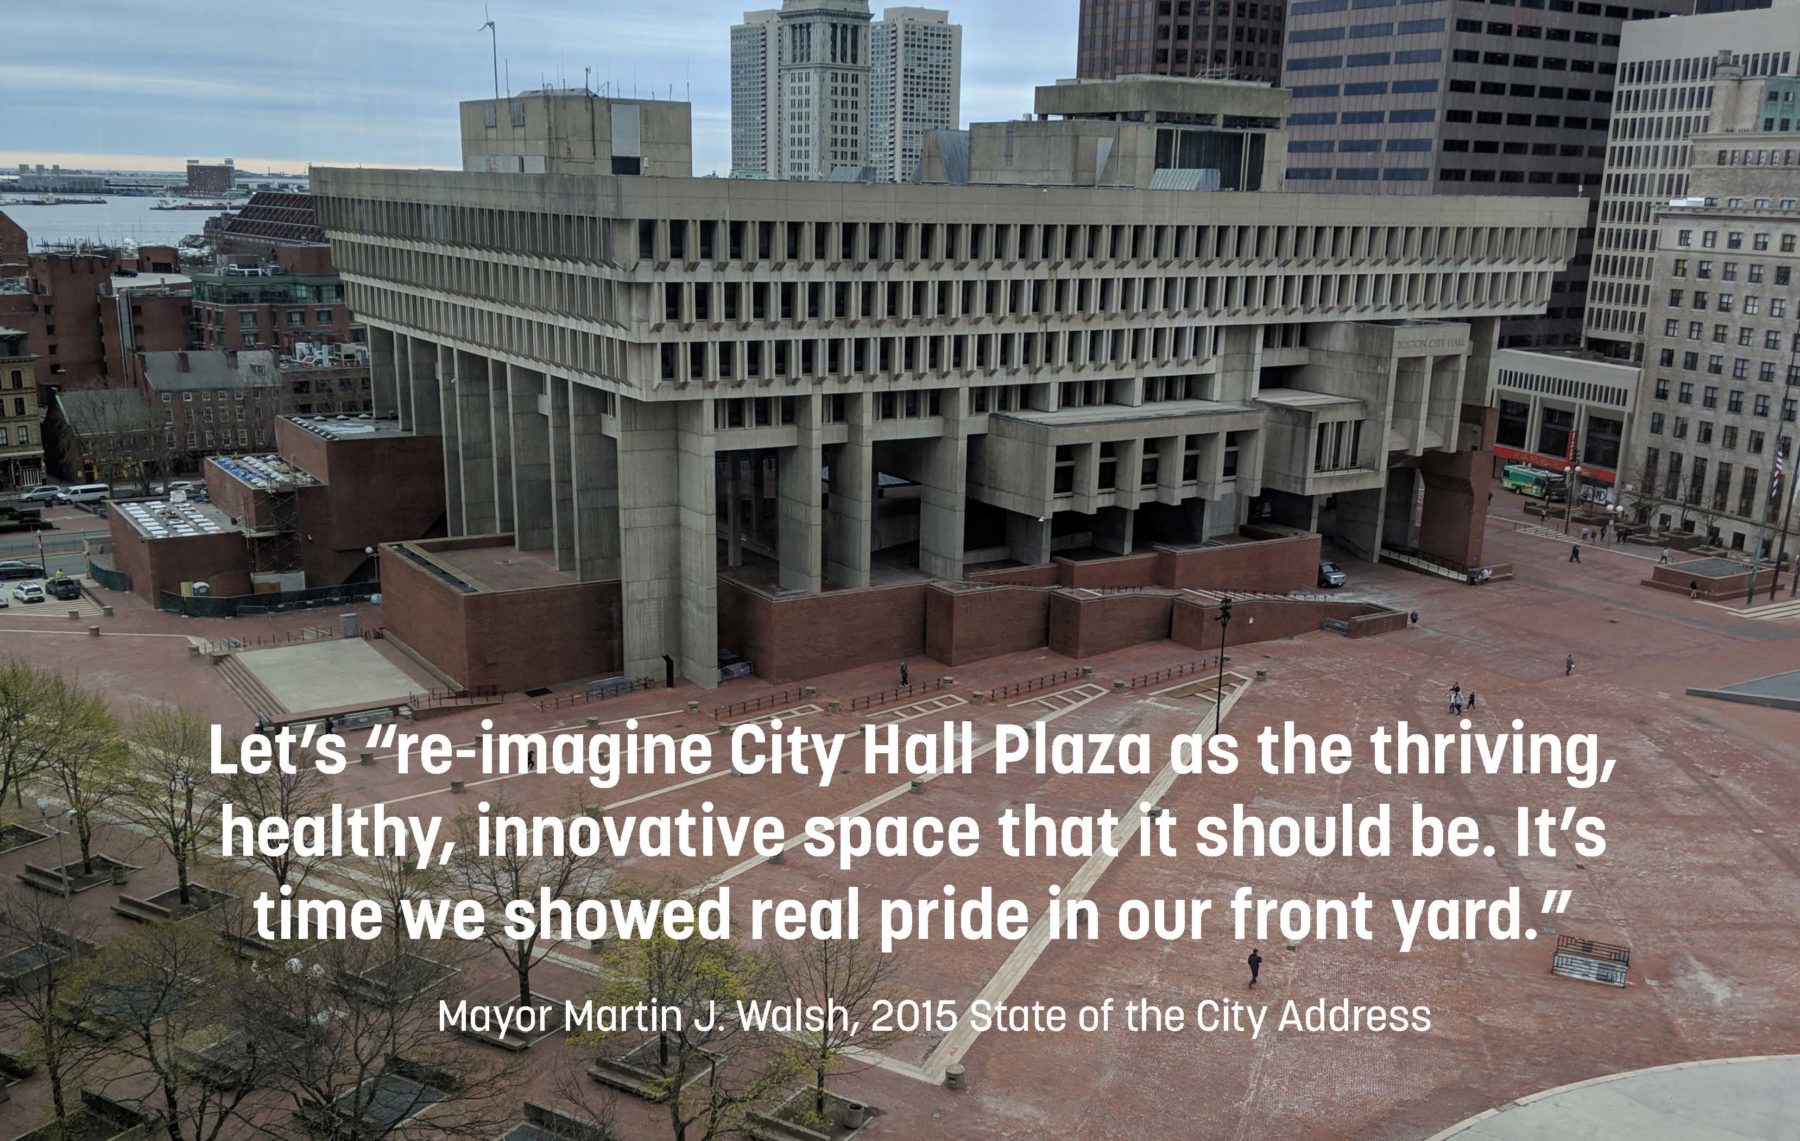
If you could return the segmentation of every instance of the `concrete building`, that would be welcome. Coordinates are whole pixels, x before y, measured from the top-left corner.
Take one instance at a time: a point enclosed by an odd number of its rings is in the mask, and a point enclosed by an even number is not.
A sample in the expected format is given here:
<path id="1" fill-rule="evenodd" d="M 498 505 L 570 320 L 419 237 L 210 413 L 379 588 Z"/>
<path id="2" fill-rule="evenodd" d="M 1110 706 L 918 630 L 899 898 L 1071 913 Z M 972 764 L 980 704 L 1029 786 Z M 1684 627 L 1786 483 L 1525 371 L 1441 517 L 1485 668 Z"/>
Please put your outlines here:
<path id="1" fill-rule="evenodd" d="M 1583 350 L 1535 351 L 1508 349 L 1495 355 L 1496 464 L 1524 463 L 1551 471 L 1566 472 L 1579 465 L 1577 476 L 1590 497 L 1606 489 L 1620 488 L 1620 475 L 1638 393 L 1639 369 Z M 1607 490 L 1602 497 L 1614 502 L 1614 492 Z"/>
<path id="2" fill-rule="evenodd" d="M 838 175 L 886 177 L 880 168 L 868 176 L 869 158 L 877 134 L 895 140 L 884 169 L 900 172 L 909 120 L 924 130 L 940 125 L 941 102 L 928 96 L 940 83 L 943 66 L 961 70 L 961 31 L 929 9 L 893 9 L 905 27 L 884 32 L 906 58 L 891 58 L 897 93 L 913 75 L 918 102 L 897 94 L 885 104 L 902 122 L 877 121 L 872 113 L 875 54 L 868 0 L 784 0 L 780 8 L 748 12 L 731 31 L 731 174 L 736 178 L 788 178 L 813 181 Z M 944 29 L 950 29 L 952 56 L 946 66 L 940 59 Z"/>
<path id="3" fill-rule="evenodd" d="M 29 487 L 41 482 L 44 464 L 42 424 L 35 373 L 35 355 L 30 352 L 27 334 L 22 330 L 0 326 L 0 489 Z"/>
<path id="4" fill-rule="evenodd" d="M 919 178 L 926 183 L 1135 187 L 1139 189 L 1281 190 L 1285 162 L 1283 125 L 1289 98 L 1284 90 L 1235 81 L 1134 76 L 1115 80 L 1065 80 L 1035 89 L 1036 121 L 973 124 L 967 132 L 935 132 L 927 138 Z"/>
<path id="5" fill-rule="evenodd" d="M 586 89 L 532 91 L 496 100 L 467 101 L 459 105 L 464 169 L 477 172 L 642 175 L 657 177 L 687 177 L 692 174 L 691 105 L 684 101 L 603 98 Z"/>
<path id="6" fill-rule="evenodd" d="M 1081 78 L 1108 79 L 1131 74 L 1229 78 L 1273 84 L 1281 80 L 1284 2 L 1236 3 L 1227 0 L 1081 0 L 1076 74 Z"/>
<path id="7" fill-rule="evenodd" d="M 929 131 L 959 127 L 962 27 L 949 22 L 948 11 L 913 7 L 884 8 L 881 18 L 870 25 L 872 64 L 868 102 L 868 162 L 880 182 L 911 182 L 918 169 L 925 136 Z"/>
<path id="8" fill-rule="evenodd" d="M 1689 138 L 1702 133 L 1763 129 L 1765 85 L 1781 90 L 1800 62 L 1800 0 L 1777 0 L 1772 8 L 1630 23 L 1624 30 L 1605 171 L 1597 222 L 1583 337 L 1591 348 L 1634 363 L 1644 360 L 1645 318 L 1651 304 L 1650 278 L 1656 254 L 1657 213 L 1671 201 L 1688 195 Z"/>
<path id="9" fill-rule="evenodd" d="M 1640 0 L 1633 6 L 1541 0 L 1501 12 L 1485 6 L 1370 5 L 1339 0 L 1296 0 L 1288 12 L 1284 85 L 1293 91 L 1288 167 L 1292 190 L 1353 193 L 1582 195 L 1598 199 L 1621 33 L 1626 23 L 1690 11 L 1694 0 Z M 1503 326 L 1502 342 L 1510 346 L 1569 346 L 1580 345 L 1592 235 L 1590 226 L 1570 270 L 1558 279 L 1547 313 Z"/>
<path id="10" fill-rule="evenodd" d="M 1800 133 L 1755 131 L 1691 136 L 1685 188 L 1690 195 L 1659 211 L 1649 285 L 1650 307 L 1644 330 L 1644 376 L 1630 451 L 1638 517 L 1661 530 L 1702 535 L 1710 544 L 1755 553 L 1759 539 L 1772 538 L 1779 525 L 1778 505 L 1769 492 L 1778 453 L 1792 471 L 1800 407 L 1800 182 Z"/>
<path id="11" fill-rule="evenodd" d="M 961 581 L 971 566 L 1043 566 L 1054 556 L 1151 557 L 1238 539 L 1251 518 L 1323 535 L 1365 558 L 1399 547 L 1467 565 L 1479 562 L 1491 442 L 1490 381 L 1498 320 L 1541 310 L 1573 250 L 1583 204 L 1571 199 L 1335 198 L 1056 186 L 884 186 L 327 169 L 312 172 L 318 208 L 355 309 L 369 325 L 375 408 L 412 432 L 443 437 L 446 529 L 453 546 L 384 560 L 389 631 L 404 641 L 452 629 L 491 635 L 495 659 L 575 636 L 584 669 L 717 682 L 720 653 L 802 636 L 833 648 L 839 667 L 897 652 L 867 624 L 936 580 Z M 537 685 L 566 660 L 559 651 L 539 659 Z"/>

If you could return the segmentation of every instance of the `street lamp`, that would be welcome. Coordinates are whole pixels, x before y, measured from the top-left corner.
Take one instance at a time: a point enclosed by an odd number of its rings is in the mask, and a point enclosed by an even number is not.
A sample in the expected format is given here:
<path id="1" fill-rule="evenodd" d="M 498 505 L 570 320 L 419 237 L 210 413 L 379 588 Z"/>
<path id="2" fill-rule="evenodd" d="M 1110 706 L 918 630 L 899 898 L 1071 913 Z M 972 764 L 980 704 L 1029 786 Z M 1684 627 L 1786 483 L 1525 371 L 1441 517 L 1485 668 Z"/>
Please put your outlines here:
<path id="1" fill-rule="evenodd" d="M 1215 715 L 1214 732 L 1216 733 L 1222 723 L 1222 703 L 1223 669 L 1226 659 L 1225 653 L 1228 628 L 1232 613 L 1232 601 L 1228 595 L 1221 600 L 1217 620 L 1221 629 L 1221 636 L 1217 686 L 1215 700 Z"/>
<path id="2" fill-rule="evenodd" d="M 58 872 L 61 882 L 61 893 L 66 905 L 71 897 L 70 885 L 64 849 L 64 831 L 60 828 L 55 828 L 57 838 L 59 863 Z M 51 819 L 61 819 L 71 814 L 72 809 L 66 807 L 60 810 L 55 810 L 51 802 L 43 798 L 39 798 L 36 803 L 39 811 L 48 826 Z"/>
<path id="3" fill-rule="evenodd" d="M 1572 510 L 1581 473 L 1581 464 L 1565 465 L 1565 535 L 1570 534 L 1570 527 L 1572 516 Z"/>

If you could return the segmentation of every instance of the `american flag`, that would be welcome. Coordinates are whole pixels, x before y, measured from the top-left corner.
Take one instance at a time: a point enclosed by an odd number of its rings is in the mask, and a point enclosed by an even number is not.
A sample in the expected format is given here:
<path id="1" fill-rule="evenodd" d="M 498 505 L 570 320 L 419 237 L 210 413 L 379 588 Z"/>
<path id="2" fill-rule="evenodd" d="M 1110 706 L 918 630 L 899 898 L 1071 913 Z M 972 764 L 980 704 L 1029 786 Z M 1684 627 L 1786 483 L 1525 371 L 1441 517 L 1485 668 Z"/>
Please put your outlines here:
<path id="1" fill-rule="evenodd" d="M 1774 460 L 1774 467 L 1771 488 L 1771 500 L 1778 500 L 1785 471 L 1789 438 L 1784 436 L 1779 441 Z"/>

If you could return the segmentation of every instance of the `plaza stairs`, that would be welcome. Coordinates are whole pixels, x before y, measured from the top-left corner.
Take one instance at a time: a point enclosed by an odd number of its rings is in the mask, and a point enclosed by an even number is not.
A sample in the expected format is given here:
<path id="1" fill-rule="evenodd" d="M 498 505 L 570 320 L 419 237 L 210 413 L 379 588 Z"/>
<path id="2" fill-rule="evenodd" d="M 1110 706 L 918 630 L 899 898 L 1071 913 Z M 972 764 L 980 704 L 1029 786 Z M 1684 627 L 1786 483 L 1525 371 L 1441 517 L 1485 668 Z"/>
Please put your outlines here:
<path id="1" fill-rule="evenodd" d="M 254 675 L 234 653 L 214 657 L 214 664 L 222 681 L 241 699 L 254 715 L 265 717 L 273 723 L 285 718 L 289 711 Z"/>

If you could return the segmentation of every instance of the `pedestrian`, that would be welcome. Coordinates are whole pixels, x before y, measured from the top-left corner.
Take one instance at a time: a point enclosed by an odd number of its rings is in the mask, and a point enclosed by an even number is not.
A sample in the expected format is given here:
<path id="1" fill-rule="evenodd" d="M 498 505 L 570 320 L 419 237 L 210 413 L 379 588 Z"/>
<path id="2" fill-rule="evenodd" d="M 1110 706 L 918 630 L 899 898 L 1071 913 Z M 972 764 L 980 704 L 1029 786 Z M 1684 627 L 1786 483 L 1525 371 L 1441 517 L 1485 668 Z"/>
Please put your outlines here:
<path id="1" fill-rule="evenodd" d="M 1484 567 L 1481 572 L 1481 576 L 1480 580 L 1483 585 L 1490 582 L 1492 578 L 1492 569 Z"/>
<path id="2" fill-rule="evenodd" d="M 1572 544 L 1568 562 L 1578 564 L 1581 562 L 1580 555 L 1580 548 L 1579 544 Z"/>
<path id="3" fill-rule="evenodd" d="M 266 735 L 270 725 L 270 721 L 266 714 L 259 713 L 256 722 L 256 734 L 260 736 Z"/>
<path id="4" fill-rule="evenodd" d="M 322 730 L 324 734 L 329 735 L 335 732 L 335 720 L 329 715 L 324 718 L 322 725 Z"/>
<path id="5" fill-rule="evenodd" d="M 902 662 L 900 666 L 900 683 L 903 687 L 909 685 L 909 668 L 907 662 Z"/>
<path id="6" fill-rule="evenodd" d="M 1580 541 L 1584 543 L 1590 541 L 1590 527 L 1584 526 L 1580 533 Z"/>
<path id="7" fill-rule="evenodd" d="M 1410 620 L 1412 625 L 1416 626 L 1419 621 L 1419 612 L 1415 610 L 1410 612 Z"/>
<path id="8" fill-rule="evenodd" d="M 1697 599 L 1698 595 L 1698 586 L 1697 579 L 1691 579 L 1689 585 L 1689 593 L 1690 599 Z"/>
<path id="9" fill-rule="evenodd" d="M 1665 547 L 1663 550 L 1659 559 L 1659 564 L 1668 564 L 1672 562 L 1671 549 Z"/>
<path id="10" fill-rule="evenodd" d="M 1573 671 L 1575 660 L 1572 654 L 1567 656 L 1565 663 L 1565 676 L 1571 676 Z"/>
<path id="11" fill-rule="evenodd" d="M 1250 972 L 1249 988 L 1254 988 L 1257 984 L 1262 959 L 1257 950 L 1253 949 L 1247 960 Z"/>
<path id="12" fill-rule="evenodd" d="M 1476 692 L 1472 690 L 1467 693 L 1467 707 L 1470 712 L 1474 711 L 1476 707 Z"/>

